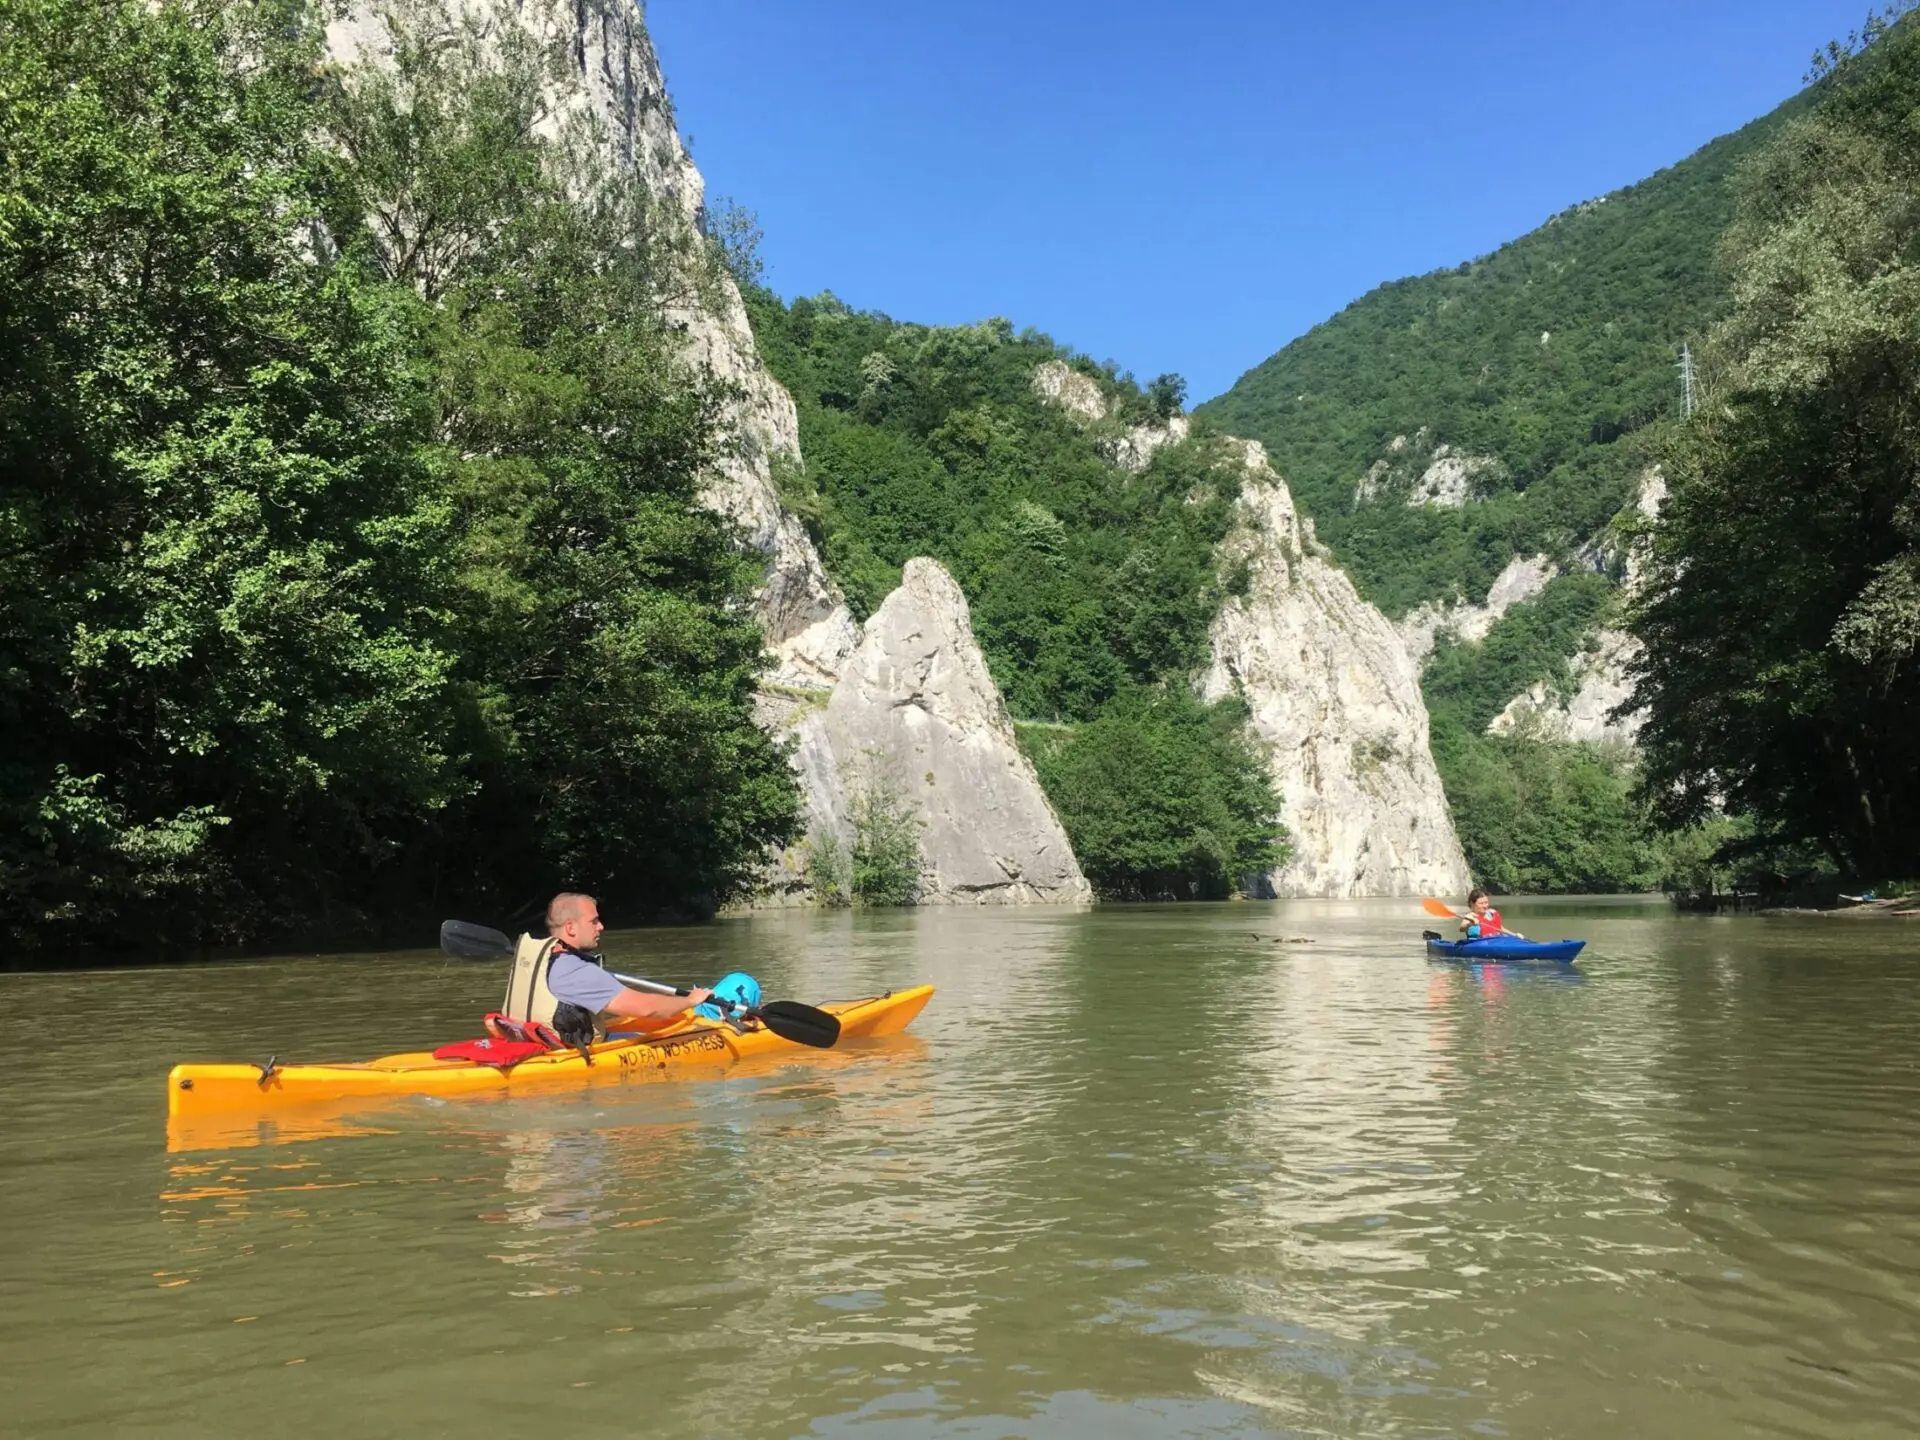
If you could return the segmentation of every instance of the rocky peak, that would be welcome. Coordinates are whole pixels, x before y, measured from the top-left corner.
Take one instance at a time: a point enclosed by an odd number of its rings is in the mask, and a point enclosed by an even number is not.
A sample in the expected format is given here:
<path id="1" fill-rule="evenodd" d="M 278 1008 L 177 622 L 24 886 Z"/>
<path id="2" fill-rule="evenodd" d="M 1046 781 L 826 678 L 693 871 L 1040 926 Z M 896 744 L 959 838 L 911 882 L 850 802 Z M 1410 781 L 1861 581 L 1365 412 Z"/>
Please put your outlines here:
<path id="1" fill-rule="evenodd" d="M 1031 382 L 1036 393 L 1054 402 L 1071 417 L 1083 426 L 1106 419 L 1109 409 L 1106 398 L 1097 382 L 1060 361 L 1047 361 L 1036 368 Z"/>
<path id="2" fill-rule="evenodd" d="M 1247 593 L 1227 599 L 1212 628 L 1212 662 L 1202 687 L 1208 700 L 1238 692 L 1249 705 L 1253 726 L 1266 747 L 1293 847 L 1288 864 L 1260 879 L 1263 892 L 1280 896 L 1407 895 L 1465 890 L 1470 879 L 1433 761 L 1417 665 L 1391 623 L 1360 595 L 1303 528 L 1287 486 L 1267 465 L 1264 452 L 1250 443 L 1237 521 L 1219 552 L 1222 569 L 1246 569 Z"/>
<path id="3" fill-rule="evenodd" d="M 805 709 L 793 717 L 794 764 L 807 779 L 812 828 L 853 842 L 852 797 L 859 787 L 883 786 L 920 824 L 923 903 L 992 904 L 1090 900 L 1091 889 L 1023 751 L 973 633 L 966 598 L 946 570 L 929 558 L 909 560 L 900 585 L 870 617 L 825 708 Z M 800 861 L 795 857 L 787 868 L 797 880 Z"/>
<path id="4" fill-rule="evenodd" d="M 1211 662 L 1201 688 L 1208 701 L 1239 693 L 1249 706 L 1253 728 L 1265 746 L 1293 850 L 1286 866 L 1256 880 L 1256 888 L 1269 895 L 1338 897 L 1464 891 L 1470 880 L 1432 757 L 1417 661 L 1390 622 L 1362 598 L 1312 534 L 1259 442 L 1231 439 L 1246 469 L 1234 526 L 1216 555 L 1221 572 L 1247 575 L 1246 592 L 1226 600 L 1211 630 Z M 1089 399 L 1050 364 L 1036 371 L 1035 389 L 1062 405 L 1082 425 L 1098 424 L 1109 413 L 1096 387 Z M 1190 437 L 1184 416 L 1130 432 L 1108 458 L 1142 469 L 1157 449 Z"/>

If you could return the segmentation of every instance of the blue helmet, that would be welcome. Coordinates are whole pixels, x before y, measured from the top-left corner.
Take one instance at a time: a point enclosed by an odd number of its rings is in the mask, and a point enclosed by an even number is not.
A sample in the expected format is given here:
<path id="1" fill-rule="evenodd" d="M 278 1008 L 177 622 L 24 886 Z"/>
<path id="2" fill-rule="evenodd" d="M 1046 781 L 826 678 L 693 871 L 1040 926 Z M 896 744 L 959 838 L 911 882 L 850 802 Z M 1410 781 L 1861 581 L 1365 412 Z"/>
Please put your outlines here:
<path id="1" fill-rule="evenodd" d="M 743 972 L 733 972 L 724 976 L 710 987 L 715 995 L 745 1007 L 756 1007 L 761 1004 L 762 994 L 759 982 L 752 976 Z M 707 1002 L 695 1007 L 695 1012 L 710 1019 L 722 1018 L 724 1011 L 720 1007 Z"/>

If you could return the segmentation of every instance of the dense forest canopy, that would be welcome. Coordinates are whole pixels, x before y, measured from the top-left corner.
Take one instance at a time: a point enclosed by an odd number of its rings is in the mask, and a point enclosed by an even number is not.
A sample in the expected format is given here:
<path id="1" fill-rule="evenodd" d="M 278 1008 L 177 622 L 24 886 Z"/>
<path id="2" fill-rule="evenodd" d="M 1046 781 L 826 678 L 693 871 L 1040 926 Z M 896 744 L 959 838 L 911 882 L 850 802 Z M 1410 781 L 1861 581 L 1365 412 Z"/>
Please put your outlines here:
<path id="1" fill-rule="evenodd" d="M 542 124 L 567 71 L 513 26 L 489 37 L 424 5 L 394 7 L 395 70 L 344 73 L 325 65 L 311 11 L 299 5 L 18 0 L 0 31 L 0 132 L 7 136 L 0 241 L 0 928 L 32 944 L 242 941 L 296 933 L 358 933 L 402 912 L 465 904 L 491 914 L 564 884 L 601 890 L 614 912 L 707 906 L 742 891 L 766 845 L 790 837 L 798 801 L 782 758 L 749 717 L 762 643 L 744 605 L 755 576 L 729 527 L 694 501 L 715 441 L 716 396 L 679 362 L 658 301 L 707 251 L 677 239 L 588 134 Z"/>
<path id="2" fill-rule="evenodd" d="M 764 358 L 798 404 L 805 467 L 785 473 L 784 497 L 807 521 L 857 614 L 869 613 L 894 586 L 905 560 L 925 554 L 944 563 L 967 595 L 977 637 L 1014 718 L 1068 729 L 1022 729 L 1083 866 L 1104 894 L 1133 896 L 1204 895 L 1277 863 L 1277 805 L 1261 757 L 1243 737 L 1244 709 L 1202 706 L 1185 693 L 1206 658 L 1208 629 L 1224 595 L 1213 552 L 1229 526 L 1244 464 L 1210 435 L 1158 449 L 1139 471 L 1115 466 L 1112 447 L 1132 426 L 1168 420 L 1182 399 L 1178 377 L 1163 376 L 1145 388 L 1000 320 L 966 327 L 924 327 L 852 310 L 829 295 L 784 302 L 749 284 L 749 310 Z M 1044 363 L 1071 363 L 1102 392 L 1108 415 L 1089 426 L 1035 391 L 1035 371 Z M 1161 799 L 1182 786 L 1190 798 L 1172 812 Z M 1124 752 L 1152 758 L 1149 768 L 1112 762 Z"/>
<path id="3" fill-rule="evenodd" d="M 1839 60 L 1816 112 L 1793 126 L 1742 177 L 1737 215 L 1724 243 L 1734 302 L 1707 349 L 1705 404 L 1667 450 L 1674 490 L 1657 529 L 1653 580 L 1633 625 L 1645 649 L 1637 698 L 1647 706 L 1646 789 L 1664 819 L 1679 824 L 1731 810 L 1752 819 L 1754 846 L 1814 846 L 1845 872 L 1871 880 L 1920 875 L 1920 208 L 1920 152 L 1913 127 L 1920 112 L 1920 31 L 1909 21 L 1869 33 L 1866 54 Z"/>

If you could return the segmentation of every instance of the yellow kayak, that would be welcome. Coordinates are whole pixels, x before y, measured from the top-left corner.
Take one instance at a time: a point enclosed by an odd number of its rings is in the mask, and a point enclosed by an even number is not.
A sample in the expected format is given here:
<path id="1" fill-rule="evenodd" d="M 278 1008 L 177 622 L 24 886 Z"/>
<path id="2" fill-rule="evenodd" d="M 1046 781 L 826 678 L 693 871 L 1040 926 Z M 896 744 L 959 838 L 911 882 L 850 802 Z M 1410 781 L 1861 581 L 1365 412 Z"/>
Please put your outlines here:
<path id="1" fill-rule="evenodd" d="M 322 1065 L 190 1064 L 174 1065 L 167 1080 L 169 1122 L 216 1116 L 265 1115 L 320 1102 L 412 1096 L 450 1097 L 509 1093 L 568 1084 L 644 1081 L 690 1071 L 723 1069 L 749 1057 L 799 1056 L 808 1050 L 761 1028 L 738 1030 L 726 1023 L 689 1015 L 668 1027 L 641 1035 L 618 1034 L 590 1047 L 588 1055 L 566 1050 L 536 1055 L 504 1070 L 469 1060 L 440 1060 L 429 1051 L 400 1053 L 365 1062 Z M 914 1020 L 933 995 L 933 986 L 922 986 L 820 1007 L 840 1020 L 840 1041 L 897 1036 Z"/>

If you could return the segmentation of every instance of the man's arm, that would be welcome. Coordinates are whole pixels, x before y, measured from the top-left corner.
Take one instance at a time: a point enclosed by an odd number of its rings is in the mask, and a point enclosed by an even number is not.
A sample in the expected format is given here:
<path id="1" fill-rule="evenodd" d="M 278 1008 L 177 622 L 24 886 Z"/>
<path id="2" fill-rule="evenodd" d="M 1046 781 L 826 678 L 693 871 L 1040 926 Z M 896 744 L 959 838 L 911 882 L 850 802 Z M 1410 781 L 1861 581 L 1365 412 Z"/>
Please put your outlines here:
<path id="1" fill-rule="evenodd" d="M 601 1007 L 602 1013 L 631 1018 L 670 1018 L 696 1006 L 712 996 L 711 990 L 696 987 L 686 996 L 645 993 L 621 986 L 618 992 L 608 997 Z"/>

